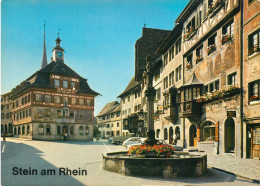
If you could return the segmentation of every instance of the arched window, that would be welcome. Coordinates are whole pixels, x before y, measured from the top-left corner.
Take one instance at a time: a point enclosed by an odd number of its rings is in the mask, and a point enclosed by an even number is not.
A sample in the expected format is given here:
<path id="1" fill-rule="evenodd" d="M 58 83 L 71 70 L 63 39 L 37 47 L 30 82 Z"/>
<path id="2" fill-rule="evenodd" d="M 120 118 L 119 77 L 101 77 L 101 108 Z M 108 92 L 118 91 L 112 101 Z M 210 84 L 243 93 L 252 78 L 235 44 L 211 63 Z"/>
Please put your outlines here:
<path id="1" fill-rule="evenodd" d="M 85 126 L 85 135 L 88 135 L 89 133 L 89 127 L 87 126 Z"/>
<path id="2" fill-rule="evenodd" d="M 13 127 L 11 123 L 10 122 L 8 126 L 9 130 L 9 134 L 12 134 L 13 128 L 12 130 Z"/>
<path id="3" fill-rule="evenodd" d="M 81 126 L 80 125 L 79 130 L 80 135 L 83 135 L 83 126 Z"/>
<path id="4" fill-rule="evenodd" d="M 31 134 L 30 133 L 30 125 L 27 125 L 27 135 Z"/>
<path id="5" fill-rule="evenodd" d="M 167 140 L 168 139 L 168 135 L 167 128 L 165 128 L 164 131 L 164 140 Z"/>
<path id="6" fill-rule="evenodd" d="M 44 133 L 44 127 L 41 123 L 39 126 L 39 135 L 43 135 Z"/>
<path id="7" fill-rule="evenodd" d="M 160 129 L 157 129 L 156 132 L 156 138 L 159 138 L 160 134 Z"/>
<path id="8" fill-rule="evenodd" d="M 22 135 L 25 135 L 25 126 L 22 126 Z"/>
<path id="9" fill-rule="evenodd" d="M 123 136 L 125 136 L 125 132 L 123 132 Z"/>
<path id="10" fill-rule="evenodd" d="M 46 135 L 51 135 L 51 128 L 49 124 L 47 125 L 46 126 Z"/>
<path id="11" fill-rule="evenodd" d="M 72 125 L 70 128 L 70 135 L 74 135 L 74 127 Z"/>
<path id="12" fill-rule="evenodd" d="M 57 135 L 61 135 L 61 127 L 59 126 L 57 126 Z"/>
<path id="13" fill-rule="evenodd" d="M 201 137 L 202 141 L 214 141 L 215 139 L 215 124 L 209 121 L 208 121 L 204 123 L 201 128 Z"/>
<path id="14" fill-rule="evenodd" d="M 18 130 L 18 135 L 22 134 L 21 133 L 21 130 L 19 125 Z"/>
<path id="15" fill-rule="evenodd" d="M 180 128 L 177 126 L 175 129 L 175 133 L 177 137 L 177 140 L 180 140 Z"/>
<path id="16" fill-rule="evenodd" d="M 14 135 L 17 135 L 17 128 L 15 126 L 14 131 Z"/>

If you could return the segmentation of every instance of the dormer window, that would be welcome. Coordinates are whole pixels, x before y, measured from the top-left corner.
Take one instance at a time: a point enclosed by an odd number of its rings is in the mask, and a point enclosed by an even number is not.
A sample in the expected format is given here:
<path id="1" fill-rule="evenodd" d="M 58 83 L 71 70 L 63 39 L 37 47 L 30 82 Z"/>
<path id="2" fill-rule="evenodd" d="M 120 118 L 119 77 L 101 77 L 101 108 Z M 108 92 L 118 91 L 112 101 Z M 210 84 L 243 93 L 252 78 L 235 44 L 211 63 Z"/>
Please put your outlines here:
<path id="1" fill-rule="evenodd" d="M 54 87 L 59 87 L 60 86 L 59 82 L 60 83 L 58 79 L 54 79 Z"/>

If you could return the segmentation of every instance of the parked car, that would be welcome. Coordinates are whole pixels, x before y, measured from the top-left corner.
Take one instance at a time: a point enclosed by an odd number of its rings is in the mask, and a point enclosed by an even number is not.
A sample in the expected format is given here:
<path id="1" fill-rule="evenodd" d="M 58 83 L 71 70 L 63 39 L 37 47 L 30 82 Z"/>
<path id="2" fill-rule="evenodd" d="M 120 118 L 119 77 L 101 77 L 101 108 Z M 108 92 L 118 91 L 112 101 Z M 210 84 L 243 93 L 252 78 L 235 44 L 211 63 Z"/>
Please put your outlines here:
<path id="1" fill-rule="evenodd" d="M 134 134 L 132 133 L 130 133 L 126 136 L 115 136 L 112 138 L 112 142 L 111 143 L 116 145 L 120 145 L 118 144 L 122 143 L 129 138 L 134 136 Z"/>
<path id="2" fill-rule="evenodd" d="M 125 147 L 128 145 L 131 145 L 139 143 L 137 142 L 143 137 L 130 137 L 132 138 L 128 138 L 128 139 L 124 141 L 122 145 Z"/>
<path id="3" fill-rule="evenodd" d="M 112 141 L 112 137 L 111 137 L 106 141 L 109 143 L 113 142 Z"/>

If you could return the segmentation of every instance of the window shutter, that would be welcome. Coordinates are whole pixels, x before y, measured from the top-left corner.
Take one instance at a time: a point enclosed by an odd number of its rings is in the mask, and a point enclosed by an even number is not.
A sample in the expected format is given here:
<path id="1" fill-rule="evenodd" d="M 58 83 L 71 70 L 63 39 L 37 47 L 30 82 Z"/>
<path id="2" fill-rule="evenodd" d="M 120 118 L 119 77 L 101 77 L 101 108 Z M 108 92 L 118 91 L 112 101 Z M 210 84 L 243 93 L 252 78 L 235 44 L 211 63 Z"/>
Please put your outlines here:
<path id="1" fill-rule="evenodd" d="M 197 141 L 200 142 L 200 127 L 197 127 Z"/>
<path id="2" fill-rule="evenodd" d="M 204 12 L 204 4 L 202 7 L 202 19 L 204 20 L 205 15 Z"/>
<path id="3" fill-rule="evenodd" d="M 217 121 L 215 125 L 215 142 L 218 142 L 219 140 L 219 121 Z"/>
<path id="4" fill-rule="evenodd" d="M 199 28 L 198 27 L 198 11 L 195 16 L 195 29 Z"/>

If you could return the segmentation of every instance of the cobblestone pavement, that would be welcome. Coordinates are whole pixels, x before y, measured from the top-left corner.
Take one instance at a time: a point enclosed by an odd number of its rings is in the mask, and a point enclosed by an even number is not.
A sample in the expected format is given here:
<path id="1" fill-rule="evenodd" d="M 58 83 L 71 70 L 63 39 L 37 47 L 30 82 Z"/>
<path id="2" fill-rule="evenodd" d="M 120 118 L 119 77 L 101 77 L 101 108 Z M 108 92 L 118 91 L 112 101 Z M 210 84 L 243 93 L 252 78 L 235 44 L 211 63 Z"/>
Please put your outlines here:
<path id="1" fill-rule="evenodd" d="M 208 155 L 208 166 L 214 167 L 220 169 L 230 172 L 231 172 L 237 175 L 243 176 L 247 178 L 253 179 L 260 180 L 260 160 L 248 159 L 243 159 L 225 155 Z"/>

